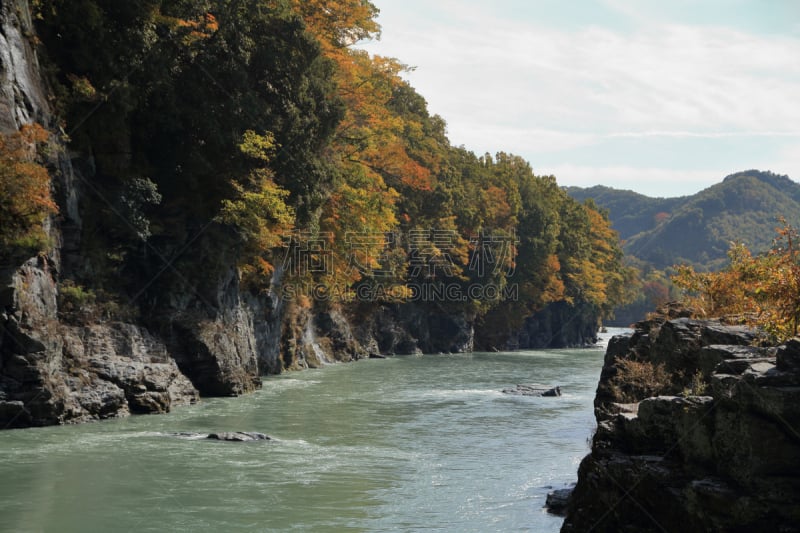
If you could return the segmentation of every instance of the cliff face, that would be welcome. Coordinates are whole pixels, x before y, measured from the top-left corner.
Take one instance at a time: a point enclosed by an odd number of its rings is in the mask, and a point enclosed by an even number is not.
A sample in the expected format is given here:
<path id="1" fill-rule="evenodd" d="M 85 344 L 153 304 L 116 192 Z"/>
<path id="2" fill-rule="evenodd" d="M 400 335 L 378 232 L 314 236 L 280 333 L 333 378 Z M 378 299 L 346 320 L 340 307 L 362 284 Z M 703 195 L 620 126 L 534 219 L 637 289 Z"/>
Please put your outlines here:
<path id="1" fill-rule="evenodd" d="M 78 213 L 79 176 L 75 174 L 65 148 L 58 140 L 50 142 L 47 161 L 53 180 L 53 190 L 61 212 L 58 219 L 47 221 L 47 228 L 53 247 L 21 265 L 1 265 L 0 270 L 0 428 L 43 425 L 124 415 L 131 412 L 166 412 L 173 406 L 197 401 L 197 390 L 179 370 L 164 343 L 139 325 L 108 321 L 78 326 L 65 323 L 59 317 L 58 301 L 59 279 L 68 255 L 74 252 L 80 230 L 80 217 Z M 0 132 L 13 132 L 32 121 L 52 127 L 53 121 L 37 58 L 30 44 L 34 34 L 27 1 L 4 1 L 1 6 L 0 43 Z"/>
<path id="2" fill-rule="evenodd" d="M 596 309 L 584 304 L 573 306 L 560 301 L 549 305 L 533 315 L 526 318 L 519 329 L 509 329 L 507 324 L 495 321 L 485 321 L 476 328 L 475 341 L 476 348 L 483 351 L 584 347 L 597 343 L 597 336 L 599 319 Z"/>
<path id="3" fill-rule="evenodd" d="M 37 122 L 53 133 L 44 154 L 59 212 L 44 225 L 52 244 L 48 250 L 23 262 L 0 264 L 0 428 L 77 422 L 140 413 L 161 413 L 201 397 L 244 394 L 260 387 L 262 375 L 385 354 L 464 352 L 475 348 L 474 318 L 430 304 L 381 305 L 374 303 L 304 307 L 281 299 L 282 268 L 276 268 L 270 288 L 254 293 L 241 283 L 236 245 L 221 225 L 180 212 L 181 203 L 170 205 L 159 223 L 177 226 L 148 240 L 128 240 L 113 251 L 102 247 L 120 237 L 103 224 L 104 216 L 131 230 L 131 216 L 120 223 L 120 207 L 112 199 L 119 190 L 101 191 L 97 186 L 115 175 L 129 173 L 136 150 L 120 110 L 94 108 L 107 113 L 115 135 L 82 135 L 83 141 L 67 143 L 50 103 L 55 101 L 33 46 L 37 43 L 28 0 L 0 0 L 0 133 L 17 132 L 23 125 Z M 518 348 L 581 344 L 594 337 L 593 325 L 571 320 L 566 309 L 552 309 L 530 321 L 513 342 L 497 345 Z M 98 303 L 88 312 L 75 312 L 68 299 L 87 297 L 96 288 Z M 108 268 L 113 254 L 129 253 L 136 258 L 116 270 Z M 100 291 L 114 293 L 101 302 Z"/>
<path id="4" fill-rule="evenodd" d="M 754 332 L 746 328 L 684 318 L 640 322 L 632 334 L 615 337 L 609 345 L 595 400 L 595 411 L 598 424 L 590 455 L 583 459 L 562 532 L 677 531 L 706 532 L 800 531 L 800 340 L 795 339 L 780 347 L 753 347 Z"/>
<path id="5" fill-rule="evenodd" d="M 27 0 L 3 1 L 0 10 L 0 66 L 0 131 L 16 131 L 21 125 L 40 120 L 49 114 L 49 106 L 40 81 L 39 64 L 29 42 L 29 36 L 33 34 L 33 27 L 28 7 Z"/>
<path id="6" fill-rule="evenodd" d="M 173 406 L 195 402 L 201 395 L 239 395 L 260 387 L 260 375 L 367 357 L 371 353 L 411 353 L 419 351 L 462 351 L 471 349 L 471 324 L 464 319 L 417 314 L 409 308 L 380 308 L 363 318 L 337 310 L 317 311 L 290 308 L 272 291 L 255 295 L 241 287 L 234 257 L 229 257 L 210 239 L 190 249 L 181 274 L 170 261 L 158 266 L 167 274 L 153 277 L 153 285 L 137 303 L 144 312 L 125 321 L 97 315 L 70 319 L 58 305 L 62 282 L 75 274 L 92 275 L 83 253 L 81 212 L 97 208 L 81 184 L 96 168 L 92 155 L 69 153 L 66 145 L 54 137 L 46 157 L 60 214 L 46 224 L 53 248 L 21 265 L 2 265 L 0 276 L 0 428 L 75 422 L 138 413 L 168 412 Z M 3 1 L 0 31 L 0 132 L 16 132 L 22 125 L 37 122 L 53 130 L 54 121 L 38 59 L 32 46 L 34 31 L 27 1 Z M 281 271 L 276 270 L 272 288 L 280 286 Z M 204 265 L 198 273 L 185 264 Z M 176 249 L 187 248 L 183 242 L 173 244 Z"/>

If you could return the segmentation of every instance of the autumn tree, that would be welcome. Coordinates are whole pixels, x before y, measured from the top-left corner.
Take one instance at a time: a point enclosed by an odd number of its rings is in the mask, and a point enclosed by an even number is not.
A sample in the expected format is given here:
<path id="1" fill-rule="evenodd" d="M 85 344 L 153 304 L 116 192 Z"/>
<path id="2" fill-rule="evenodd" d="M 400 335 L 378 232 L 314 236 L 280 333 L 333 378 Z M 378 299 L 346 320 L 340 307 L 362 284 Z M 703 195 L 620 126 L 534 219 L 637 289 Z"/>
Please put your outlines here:
<path id="1" fill-rule="evenodd" d="M 776 229 L 777 236 L 770 252 L 755 256 L 742 244 L 732 244 L 728 253 L 729 265 L 719 272 L 698 272 L 688 265 L 679 266 L 672 281 L 684 291 L 684 302 L 699 317 L 725 317 L 761 327 L 775 340 L 782 341 L 797 335 L 800 324 L 800 251 L 798 247 L 798 231 L 783 221 L 783 226 Z"/>
<path id="2" fill-rule="evenodd" d="M 246 281 L 253 286 L 269 287 L 269 280 L 274 270 L 273 250 L 284 244 L 284 238 L 291 234 L 294 228 L 295 212 L 286 202 L 290 192 L 275 183 L 273 173 L 267 165 L 274 155 L 275 147 L 274 136 L 270 133 L 260 134 L 248 129 L 243 136 L 242 143 L 238 146 L 241 152 L 256 162 L 246 179 L 242 181 L 234 181 L 232 185 L 238 194 L 232 199 L 223 199 L 220 213 L 217 218 L 221 222 L 233 226 L 241 236 L 244 243 L 241 266 Z"/>
<path id="3" fill-rule="evenodd" d="M 37 149 L 48 140 L 48 132 L 38 124 L 30 124 L 22 127 L 18 132 L 0 135 L 0 257 L 7 259 L 26 255 L 46 249 L 48 239 L 44 227 L 45 219 L 57 212 L 57 207 L 51 196 L 50 177 L 47 170 L 38 160 Z"/>

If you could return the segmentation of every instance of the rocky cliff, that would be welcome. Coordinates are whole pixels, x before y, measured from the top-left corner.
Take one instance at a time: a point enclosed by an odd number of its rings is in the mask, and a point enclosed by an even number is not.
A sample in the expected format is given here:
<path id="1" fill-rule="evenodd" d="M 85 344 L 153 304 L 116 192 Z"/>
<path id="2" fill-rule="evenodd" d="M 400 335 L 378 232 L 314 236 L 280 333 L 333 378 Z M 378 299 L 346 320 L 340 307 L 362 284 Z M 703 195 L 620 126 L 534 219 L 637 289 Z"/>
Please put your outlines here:
<path id="1" fill-rule="evenodd" d="M 61 33 L 49 35 L 51 47 L 39 57 L 45 46 L 36 35 L 28 0 L 0 0 L 0 133 L 14 133 L 26 124 L 39 123 L 52 133 L 47 147 L 40 155 L 52 178 L 52 193 L 60 210 L 45 223 L 51 246 L 36 257 L 0 263 L 0 428 L 77 422 L 140 413 L 161 413 L 201 397 L 244 394 L 260 387 L 262 375 L 385 354 L 461 352 L 475 348 L 474 317 L 432 304 L 374 304 L 325 305 L 284 301 L 280 296 L 283 271 L 276 267 L 269 289 L 244 287 L 238 267 L 241 251 L 226 227 L 215 222 L 213 213 L 187 209 L 179 189 L 154 218 L 163 230 L 152 234 L 142 210 L 148 206 L 147 187 L 158 197 L 155 185 L 145 177 L 130 176 L 137 150 L 126 109 L 91 99 L 91 91 L 79 93 L 89 101 L 88 117 L 72 117 L 76 126 L 65 134 L 53 85 L 52 42 L 61 45 Z M 573 321 L 569 310 L 553 308 L 530 320 L 511 342 L 498 343 L 500 347 L 539 347 L 581 344 L 593 338 L 596 316 Z M 125 186 L 114 181 L 121 175 L 130 178 Z M 138 192 L 127 188 L 132 184 L 146 187 Z"/>
<path id="2" fill-rule="evenodd" d="M 59 206 L 60 216 L 46 222 L 52 246 L 48 251 L 19 265 L 0 265 L 0 428 L 60 423 L 118 416 L 133 412 L 166 412 L 173 406 L 197 401 L 198 392 L 179 370 L 165 344 L 140 325 L 113 321 L 100 321 L 78 325 L 62 321 L 58 307 L 59 283 L 67 256 L 76 248 L 80 227 L 78 207 L 79 176 L 74 171 L 64 144 L 54 138 L 48 148 L 46 162 L 53 177 L 53 191 Z M 0 132 L 8 133 L 34 121 L 55 130 L 45 84 L 42 80 L 39 62 L 32 46 L 34 33 L 27 1 L 4 2 L 0 9 Z"/>
<path id="3" fill-rule="evenodd" d="M 524 319 L 520 328 L 510 327 L 503 318 L 499 322 L 492 317 L 479 323 L 475 335 L 475 349 L 486 351 L 583 347 L 595 344 L 597 340 L 599 318 L 596 309 L 586 304 L 570 305 L 564 302 L 557 302 L 549 305 L 540 311 Z"/>
<path id="4" fill-rule="evenodd" d="M 98 194 L 83 187 L 103 154 L 99 148 L 91 154 L 71 153 L 60 135 L 53 135 L 46 156 L 60 215 L 47 222 L 52 248 L 20 265 L 3 265 L 0 286 L 0 427 L 53 424 L 125 415 L 130 412 L 166 412 L 173 406 L 196 401 L 200 395 L 237 395 L 259 387 L 261 373 L 279 372 L 283 366 L 278 349 L 283 309 L 272 293 L 253 295 L 241 289 L 233 258 L 190 257 L 198 264 L 206 265 L 202 276 L 153 276 L 153 290 L 126 306 L 135 312 L 111 313 L 97 304 L 95 312 L 76 314 L 63 309 L 68 280 L 96 275 L 86 258 L 87 248 L 80 214 L 97 210 Z M 0 38 L 0 132 L 13 132 L 34 121 L 58 132 L 39 60 L 34 50 L 35 38 L 28 1 L 3 1 Z M 172 259 L 158 265 L 163 271 L 175 270 Z M 193 255 L 208 254 L 209 246 L 199 245 Z"/>
<path id="5" fill-rule="evenodd" d="M 612 532 L 687 531 L 763 532 L 800 531 L 800 338 L 778 347 L 756 346 L 756 332 L 745 327 L 676 317 L 640 322 L 632 334 L 615 337 L 609 345 L 595 400 L 595 412 L 598 425 L 590 455 L 583 459 L 562 532 Z"/>
<path id="6" fill-rule="evenodd" d="M 61 136 L 53 135 L 45 160 L 53 180 L 53 191 L 60 213 L 46 224 L 53 247 L 23 264 L 5 264 L 0 273 L 0 428 L 66 423 L 141 413 L 168 412 L 173 406 L 195 402 L 201 395 L 238 395 L 260 387 L 260 375 L 367 357 L 371 353 L 412 353 L 420 351 L 462 351 L 471 349 L 472 327 L 465 319 L 416 312 L 408 307 L 373 307 L 360 318 L 337 309 L 312 310 L 284 304 L 274 291 L 254 294 L 242 288 L 234 260 L 210 238 L 200 239 L 189 251 L 185 242 L 168 243 L 160 249 L 175 248 L 183 263 L 162 257 L 148 290 L 129 302 L 132 313 L 111 313 L 98 304 L 91 312 L 71 313 L 65 306 L 67 290 L 74 287 L 64 281 L 95 276 L 88 254 L 80 213 L 97 210 L 97 191 L 84 190 L 85 178 L 97 171 L 98 161 L 113 159 L 98 148 L 91 155 L 71 152 Z M 0 132 L 10 133 L 33 121 L 57 132 L 47 84 L 43 81 L 28 1 L 3 1 L 0 29 Z M 280 285 L 281 273 L 278 269 L 273 280 L 273 289 Z"/>

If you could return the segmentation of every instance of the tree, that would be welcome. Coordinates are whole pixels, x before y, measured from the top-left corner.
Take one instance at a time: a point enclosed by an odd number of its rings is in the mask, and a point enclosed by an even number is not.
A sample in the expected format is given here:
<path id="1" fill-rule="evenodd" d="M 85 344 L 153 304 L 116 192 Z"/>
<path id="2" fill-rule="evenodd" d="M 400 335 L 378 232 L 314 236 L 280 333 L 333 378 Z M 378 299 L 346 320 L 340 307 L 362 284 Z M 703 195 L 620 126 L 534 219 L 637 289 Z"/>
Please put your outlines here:
<path id="1" fill-rule="evenodd" d="M 242 255 L 241 267 L 246 280 L 253 286 L 269 287 L 269 283 L 263 280 L 271 278 L 275 266 L 270 261 L 272 250 L 283 244 L 283 239 L 294 230 L 295 212 L 286 202 L 290 192 L 276 184 L 273 179 L 274 175 L 267 166 L 252 169 L 245 183 L 234 181 L 232 185 L 237 192 L 235 199 L 223 199 L 220 213 L 217 218 L 221 222 L 233 226 L 240 234 L 245 244 L 245 249 Z M 274 137 L 271 133 L 260 135 L 249 129 L 244 135 L 239 147 L 242 153 L 264 165 L 270 161 L 275 150 Z"/>
<path id="2" fill-rule="evenodd" d="M 38 162 L 37 149 L 45 143 L 49 136 L 48 132 L 38 124 L 30 124 L 22 127 L 18 132 L 0 135 L 0 258 L 7 259 L 31 254 L 45 249 L 48 244 L 48 238 L 44 228 L 45 219 L 57 213 L 58 209 L 51 195 L 49 174 L 46 168 Z"/>
<path id="3" fill-rule="evenodd" d="M 755 256 L 742 244 L 732 244 L 728 253 L 729 265 L 721 271 L 709 273 L 695 271 L 692 267 L 684 265 L 677 267 L 677 272 L 672 281 L 683 290 L 684 302 L 699 317 L 726 317 L 748 323 L 763 328 L 775 341 L 782 341 L 797 335 L 800 324 L 800 251 L 797 247 L 798 231 L 781 219 L 782 227 L 776 229 L 777 235 L 770 252 Z"/>

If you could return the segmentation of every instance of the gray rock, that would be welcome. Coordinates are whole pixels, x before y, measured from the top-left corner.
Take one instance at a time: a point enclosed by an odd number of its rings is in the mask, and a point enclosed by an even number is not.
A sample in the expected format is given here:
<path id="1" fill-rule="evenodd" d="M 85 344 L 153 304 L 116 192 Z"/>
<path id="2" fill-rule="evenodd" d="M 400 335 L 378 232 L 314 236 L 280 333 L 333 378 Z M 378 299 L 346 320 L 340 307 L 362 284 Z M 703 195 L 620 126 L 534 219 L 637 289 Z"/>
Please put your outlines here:
<path id="1" fill-rule="evenodd" d="M 11 403 L 0 412 L 0 427 L 18 427 L 78 422 L 122 416 L 132 413 L 159 413 L 169 411 L 173 406 L 196 402 L 199 394 L 170 357 L 164 344 L 142 327 L 124 323 L 109 322 L 82 327 L 59 323 L 56 306 L 57 283 L 54 263 L 42 258 L 29 260 L 11 275 L 6 293 L 11 299 L 10 307 L 14 312 L 4 314 L 5 321 L 0 329 L 0 388 L 3 398 Z M 14 409 L 19 401 L 25 408 Z"/>
<path id="2" fill-rule="evenodd" d="M 34 31 L 29 9 L 25 3 L 21 7 L 18 2 L 4 1 L 0 7 L 0 66 L 2 70 L 0 77 L 0 132 L 16 131 L 21 126 L 35 121 L 42 122 L 43 117 L 49 114 L 49 107 L 43 86 L 40 80 L 39 64 L 29 37 Z"/>
<path id="3" fill-rule="evenodd" d="M 788 341 L 778 349 L 776 360 L 777 368 L 782 371 L 787 371 L 800 372 L 800 338 L 793 338 Z"/>
<path id="4" fill-rule="evenodd" d="M 271 440 L 271 438 L 265 434 L 256 432 L 221 432 L 219 433 L 212 433 L 207 436 L 208 439 L 233 442 L 248 442 L 266 440 Z"/>
<path id="5" fill-rule="evenodd" d="M 566 513 L 574 487 L 569 488 L 559 489 L 547 494 L 545 506 L 548 512 L 560 516 L 564 516 Z"/>
<path id="6" fill-rule="evenodd" d="M 526 396 L 553 397 L 561 396 L 561 390 L 559 386 L 551 387 L 533 384 L 531 385 L 519 384 L 513 389 L 504 389 L 502 392 L 506 394 Z"/>
<path id="7" fill-rule="evenodd" d="M 590 455 L 583 460 L 561 532 L 672 531 L 797 531 L 800 520 L 800 443 L 793 428 L 800 426 L 800 340 L 793 340 L 778 349 L 751 347 L 755 332 L 742 326 L 726 326 L 718 322 L 683 318 L 669 321 L 639 323 L 629 342 L 614 342 L 614 356 L 606 357 L 595 399 L 595 413 L 598 424 Z M 664 364 L 671 378 L 658 397 L 638 399 L 637 409 L 621 405 L 616 364 L 622 359 Z M 674 396 L 701 388 L 706 396 Z"/>
<path id="8" fill-rule="evenodd" d="M 474 351 L 474 330 L 473 321 L 464 314 L 446 313 L 414 303 L 378 305 L 365 318 L 354 320 L 352 329 L 355 339 L 369 352 L 375 353 L 408 355 L 426 353 L 461 353 Z"/>

